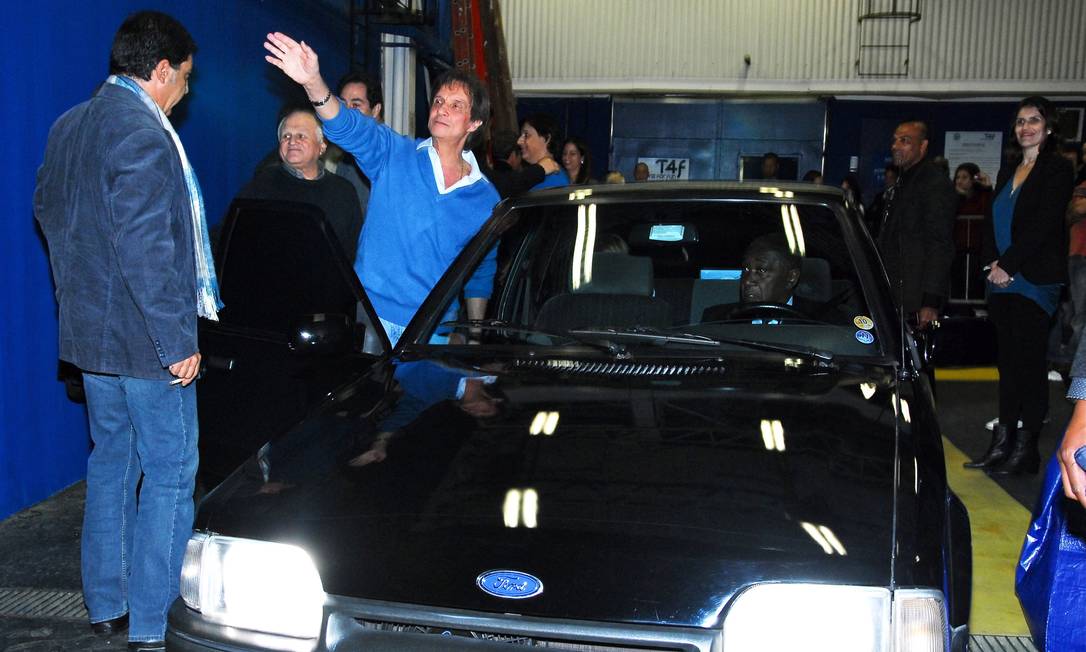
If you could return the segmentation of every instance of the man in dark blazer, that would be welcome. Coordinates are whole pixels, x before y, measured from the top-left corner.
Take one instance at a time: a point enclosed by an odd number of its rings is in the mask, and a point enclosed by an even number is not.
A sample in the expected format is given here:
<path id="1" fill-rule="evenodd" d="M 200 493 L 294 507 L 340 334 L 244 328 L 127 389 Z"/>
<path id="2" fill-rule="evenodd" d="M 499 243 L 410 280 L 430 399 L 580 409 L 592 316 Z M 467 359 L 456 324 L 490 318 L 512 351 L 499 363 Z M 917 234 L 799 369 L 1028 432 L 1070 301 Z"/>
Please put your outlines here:
<path id="1" fill-rule="evenodd" d="M 953 232 L 958 199 L 950 178 L 942 169 L 926 158 L 928 146 L 928 126 L 919 120 L 900 123 L 895 130 L 891 148 L 893 163 L 901 169 L 898 181 L 887 193 L 886 218 L 879 231 L 878 245 L 895 298 L 899 302 L 903 317 L 915 319 L 916 325 L 923 328 L 936 319 L 946 298 L 950 268 L 955 254 Z"/>
<path id="2" fill-rule="evenodd" d="M 801 277 L 802 263 L 801 257 L 791 252 L 785 239 L 776 235 L 766 235 L 755 239 L 749 244 L 744 254 L 739 286 L 739 302 L 710 306 L 703 311 L 702 322 L 724 321 L 751 318 L 763 322 L 770 322 L 775 318 L 770 313 L 760 317 L 757 313 L 745 313 L 744 309 L 757 304 L 776 304 L 790 308 L 804 317 L 833 324 L 849 324 L 849 318 L 841 311 L 832 306 L 799 296 L 794 293 Z"/>
<path id="3" fill-rule="evenodd" d="M 82 369 L 93 449 L 89 457 L 81 556 L 83 593 L 93 631 L 105 637 L 129 629 L 129 650 L 164 650 L 166 612 L 179 594 L 180 569 L 193 521 L 193 494 L 197 462 L 196 377 L 201 360 L 197 347 L 197 316 L 216 317 L 218 302 L 199 187 L 180 141 L 166 116 L 187 93 L 196 45 L 186 29 L 172 17 L 156 12 L 141 12 L 126 18 L 115 36 L 110 55 L 110 75 L 89 100 L 66 112 L 52 127 L 37 182 L 34 212 L 47 241 L 59 308 L 59 357 Z"/>

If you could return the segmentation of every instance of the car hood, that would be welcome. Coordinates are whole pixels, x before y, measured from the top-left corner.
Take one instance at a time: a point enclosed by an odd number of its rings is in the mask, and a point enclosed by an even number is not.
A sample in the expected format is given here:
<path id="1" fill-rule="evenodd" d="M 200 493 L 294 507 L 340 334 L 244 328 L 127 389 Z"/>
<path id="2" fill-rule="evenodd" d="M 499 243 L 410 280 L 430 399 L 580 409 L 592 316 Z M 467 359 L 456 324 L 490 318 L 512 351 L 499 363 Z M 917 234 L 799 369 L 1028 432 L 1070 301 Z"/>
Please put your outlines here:
<path id="1" fill-rule="evenodd" d="M 396 368 L 401 394 L 392 407 L 369 419 L 330 409 L 273 443 L 210 496 L 201 507 L 198 527 L 224 534 L 296 542 L 312 554 L 327 592 L 338 595 L 452 608 L 585 620 L 713 626 L 735 592 L 756 582 L 803 581 L 889 586 L 891 567 L 895 423 L 892 375 L 878 368 L 820 370 L 782 367 L 780 357 L 707 368 L 685 377 L 577 373 L 557 364 L 549 374 L 504 363 L 484 372 L 421 361 Z M 529 573 L 543 582 L 542 594 L 513 601 L 488 595 L 475 584 L 478 576 L 493 569 Z M 345 462 L 369 447 L 377 432 L 394 430 L 384 461 L 353 468 Z M 489 376 L 465 383 L 464 375 Z"/>

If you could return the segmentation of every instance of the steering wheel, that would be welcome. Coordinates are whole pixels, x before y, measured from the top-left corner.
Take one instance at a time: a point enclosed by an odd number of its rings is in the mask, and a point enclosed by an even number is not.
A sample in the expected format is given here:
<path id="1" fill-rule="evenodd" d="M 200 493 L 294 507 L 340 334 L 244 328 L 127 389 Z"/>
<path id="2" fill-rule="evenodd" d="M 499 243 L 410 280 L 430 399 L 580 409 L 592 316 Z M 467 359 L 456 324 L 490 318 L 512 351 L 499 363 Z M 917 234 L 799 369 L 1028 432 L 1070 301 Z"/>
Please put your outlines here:
<path id="1" fill-rule="evenodd" d="M 785 304 L 769 302 L 742 304 L 728 313 L 728 319 L 742 319 L 746 318 L 757 319 L 773 319 L 810 322 L 815 321 L 805 314 Z"/>

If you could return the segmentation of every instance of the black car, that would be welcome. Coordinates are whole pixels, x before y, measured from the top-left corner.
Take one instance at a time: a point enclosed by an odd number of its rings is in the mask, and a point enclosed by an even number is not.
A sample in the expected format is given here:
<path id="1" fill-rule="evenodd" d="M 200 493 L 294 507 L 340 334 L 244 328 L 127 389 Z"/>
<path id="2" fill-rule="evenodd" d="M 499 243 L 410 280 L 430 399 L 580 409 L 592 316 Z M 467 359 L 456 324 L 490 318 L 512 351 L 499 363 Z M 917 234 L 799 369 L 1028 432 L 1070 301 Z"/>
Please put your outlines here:
<path id="1" fill-rule="evenodd" d="M 317 207 L 301 203 L 240 199 L 232 203 L 217 235 L 216 262 L 222 297 L 227 306 L 217 323 L 201 320 L 198 340 L 205 364 L 196 390 L 200 420 L 200 488 L 208 489 L 218 484 L 259 448 L 319 408 L 329 392 L 366 372 L 389 346 L 380 329 L 366 328 L 364 317 L 356 317 L 361 289 L 350 265 L 338 251 L 334 233 Z M 324 334 L 323 341 L 290 339 L 306 334 Z"/>
<path id="2" fill-rule="evenodd" d="M 820 186 L 719 183 L 660 183 L 548 190 L 497 206 L 494 216 L 454 262 L 391 351 L 360 286 L 318 218 L 228 224 L 224 285 L 231 284 L 231 255 L 258 287 L 272 276 L 237 252 L 269 252 L 272 230 L 308 251 L 279 272 L 274 282 L 303 290 L 250 289 L 248 310 L 259 313 L 257 295 L 275 304 L 276 319 L 253 319 L 253 329 L 299 367 L 330 365 L 339 374 L 319 372 L 307 416 L 285 431 L 237 434 L 258 450 L 202 501 L 183 570 L 182 595 L 169 614 L 168 646 L 176 650 L 508 649 L 509 644 L 582 650 L 965 650 L 970 599 L 971 549 L 967 511 L 949 489 L 925 357 L 899 316 L 872 240 L 839 190 Z M 495 246 L 500 258 L 486 320 L 461 319 L 462 288 Z M 767 242 L 785 247 L 794 273 L 787 297 L 757 294 L 748 280 L 774 271 L 749 253 Z M 335 263 L 317 275 L 304 267 L 318 259 Z M 243 244 L 247 229 L 265 244 Z M 204 442 L 204 463 L 218 442 Z"/>

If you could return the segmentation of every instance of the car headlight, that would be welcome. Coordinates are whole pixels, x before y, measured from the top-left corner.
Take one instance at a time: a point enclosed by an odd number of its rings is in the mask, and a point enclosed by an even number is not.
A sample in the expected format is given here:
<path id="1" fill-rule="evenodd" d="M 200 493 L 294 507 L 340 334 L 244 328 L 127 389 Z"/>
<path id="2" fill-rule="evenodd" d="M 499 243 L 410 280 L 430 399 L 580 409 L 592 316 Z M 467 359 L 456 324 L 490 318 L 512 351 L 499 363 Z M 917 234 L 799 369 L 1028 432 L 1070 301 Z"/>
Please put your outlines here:
<path id="1" fill-rule="evenodd" d="M 206 619 L 227 626 L 300 638 L 316 638 L 320 633 L 325 595 L 319 574 L 310 556 L 302 549 L 293 545 L 196 533 L 188 541 L 181 576 L 181 596 L 189 607 L 202 613 Z"/>
<path id="2" fill-rule="evenodd" d="M 892 594 L 888 589 L 873 587 L 797 584 L 764 584 L 750 588 L 737 597 L 725 616 L 723 631 L 724 651 L 756 649 L 765 652 L 802 649 L 813 652 L 890 652 L 944 652 L 948 640 L 942 592 L 916 589 L 899 589 Z"/>

